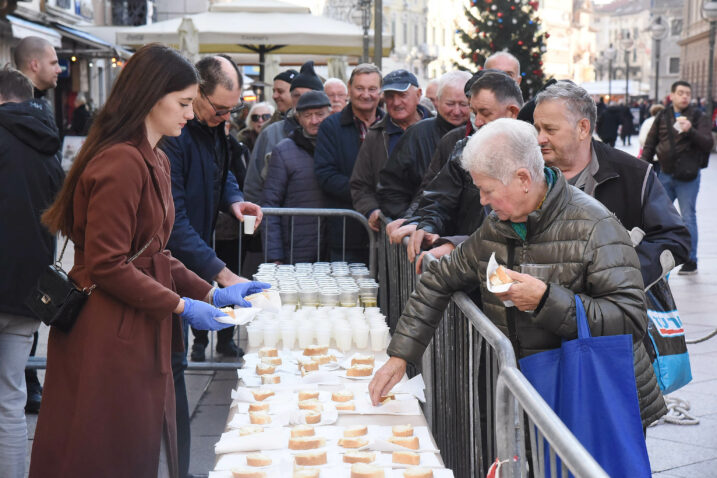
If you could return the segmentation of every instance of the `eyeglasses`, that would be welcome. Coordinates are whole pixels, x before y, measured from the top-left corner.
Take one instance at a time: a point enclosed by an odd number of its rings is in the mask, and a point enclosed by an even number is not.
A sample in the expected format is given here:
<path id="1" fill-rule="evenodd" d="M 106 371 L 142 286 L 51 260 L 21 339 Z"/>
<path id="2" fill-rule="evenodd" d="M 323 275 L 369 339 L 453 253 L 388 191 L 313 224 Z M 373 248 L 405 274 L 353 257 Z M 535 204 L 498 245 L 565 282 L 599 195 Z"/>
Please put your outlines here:
<path id="1" fill-rule="evenodd" d="M 252 114 L 250 118 L 252 122 L 259 122 L 259 120 L 263 121 L 267 121 L 271 118 L 271 114 L 260 114 L 262 115 L 256 114 Z"/>
<path id="2" fill-rule="evenodd" d="M 224 116 L 229 113 L 231 114 L 235 114 L 241 111 L 245 107 L 243 98 L 240 97 L 239 103 L 232 108 L 228 108 L 218 109 L 211 101 L 200 87 L 200 92 L 202 95 L 212 107 L 215 112 L 215 115 L 218 117 Z"/>

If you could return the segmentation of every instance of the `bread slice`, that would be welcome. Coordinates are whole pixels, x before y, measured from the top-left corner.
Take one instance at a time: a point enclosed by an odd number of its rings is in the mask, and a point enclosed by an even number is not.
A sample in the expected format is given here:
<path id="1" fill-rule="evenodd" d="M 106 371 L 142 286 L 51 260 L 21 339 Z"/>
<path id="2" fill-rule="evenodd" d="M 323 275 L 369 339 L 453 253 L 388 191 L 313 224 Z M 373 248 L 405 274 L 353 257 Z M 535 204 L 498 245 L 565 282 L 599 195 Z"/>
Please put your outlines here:
<path id="1" fill-rule="evenodd" d="M 373 372 L 373 365 L 364 365 L 360 364 L 358 365 L 353 365 L 346 371 L 346 375 L 352 377 L 370 376 Z"/>
<path id="2" fill-rule="evenodd" d="M 343 463 L 374 463 L 376 456 L 374 452 L 354 451 L 347 451 L 343 456 Z"/>
<path id="3" fill-rule="evenodd" d="M 434 475 L 432 470 L 428 468 L 420 467 L 410 467 L 405 470 L 403 474 L 403 478 L 433 478 Z"/>
<path id="4" fill-rule="evenodd" d="M 254 403 L 250 403 L 249 406 L 249 411 L 251 412 L 255 412 L 262 411 L 266 412 L 268 411 L 270 407 L 270 403 L 266 402 L 258 402 Z"/>
<path id="5" fill-rule="evenodd" d="M 261 375 L 262 384 L 277 384 L 281 382 L 281 378 L 280 375 L 272 374 L 274 375 Z"/>
<path id="6" fill-rule="evenodd" d="M 348 390 L 343 390 L 341 391 L 333 392 L 332 395 L 332 401 L 337 402 L 344 402 L 352 400 L 354 398 L 354 394 L 352 391 Z"/>
<path id="7" fill-rule="evenodd" d="M 385 478 L 385 473 L 383 469 L 377 466 L 371 464 L 361 463 L 356 463 L 351 466 L 351 478 Z"/>
<path id="8" fill-rule="evenodd" d="M 392 463 L 411 465 L 420 465 L 420 456 L 418 453 L 407 451 L 394 451 L 392 454 Z"/>
<path id="9" fill-rule="evenodd" d="M 298 399 L 299 401 L 303 401 L 313 399 L 319 400 L 319 391 L 309 390 L 303 390 L 298 392 Z"/>
<path id="10" fill-rule="evenodd" d="M 400 437 L 409 437 L 413 436 L 414 432 L 412 425 L 409 424 L 405 425 L 396 425 L 392 427 L 392 432 L 393 436 Z"/>
<path id="11" fill-rule="evenodd" d="M 271 465 L 272 459 L 269 457 L 260 453 L 253 453 L 246 456 L 247 465 L 255 467 L 262 467 Z"/>
<path id="12" fill-rule="evenodd" d="M 219 309 L 227 315 L 233 318 L 235 318 L 234 308 L 232 307 L 224 307 Z"/>
<path id="13" fill-rule="evenodd" d="M 308 399 L 310 400 L 305 400 L 298 402 L 298 408 L 301 410 L 311 410 L 320 412 L 323 411 L 323 404 L 319 400 L 315 399 Z"/>
<path id="14" fill-rule="evenodd" d="M 344 429 L 343 436 L 346 437 L 353 437 L 364 436 L 368 434 L 367 426 L 363 425 L 359 425 L 355 426 L 351 426 Z"/>
<path id="15" fill-rule="evenodd" d="M 368 444 L 368 439 L 361 437 L 352 437 L 350 438 L 341 438 L 337 441 L 339 446 L 345 448 L 360 448 Z"/>
<path id="16" fill-rule="evenodd" d="M 296 469 L 293 473 L 293 478 L 320 478 L 320 469 L 309 469 L 303 468 L 301 469 Z"/>
<path id="17" fill-rule="evenodd" d="M 251 392 L 255 400 L 260 401 L 262 401 L 266 399 L 271 396 L 272 396 L 276 395 L 274 391 L 261 388 L 258 389 Z"/>
<path id="18" fill-rule="evenodd" d="M 308 356 L 324 355 L 328 354 L 328 347 L 326 346 L 312 345 L 304 349 L 303 355 Z"/>
<path id="19" fill-rule="evenodd" d="M 309 436 L 305 436 L 303 437 L 293 437 L 289 439 L 289 449 L 296 450 L 305 450 L 319 448 L 325 446 L 325 440 L 323 437 Z"/>
<path id="20" fill-rule="evenodd" d="M 258 355 L 260 357 L 278 357 L 278 350 L 274 347 L 263 347 L 259 350 Z"/>
<path id="21" fill-rule="evenodd" d="M 410 437 L 399 437 L 393 436 L 388 439 L 389 443 L 390 442 L 397 445 L 405 447 L 410 449 L 417 450 L 419 449 L 419 442 L 418 437 L 414 436 Z"/>
<path id="22" fill-rule="evenodd" d="M 355 403 L 353 401 L 349 401 L 347 402 L 340 402 L 335 405 L 336 409 L 342 411 L 355 411 L 356 409 Z"/>
<path id="23" fill-rule="evenodd" d="M 324 449 L 323 451 L 319 451 L 306 453 L 300 453 L 295 455 L 295 461 L 297 465 L 304 466 L 310 466 L 323 465 L 327 464 L 327 453 Z"/>
<path id="24" fill-rule="evenodd" d="M 295 425 L 291 430 L 291 437 L 295 437 L 314 436 L 315 434 L 315 429 L 313 425 Z"/>
<path id="25" fill-rule="evenodd" d="M 271 423 L 271 417 L 265 412 L 249 412 L 250 420 L 251 424 L 258 424 L 262 425 Z"/>
<path id="26" fill-rule="evenodd" d="M 380 397 L 379 402 L 382 404 L 384 404 L 390 401 L 395 400 L 395 394 L 391 393 L 388 394 Z"/>
<path id="27" fill-rule="evenodd" d="M 242 436 L 253 435 L 251 434 L 261 433 L 264 431 L 264 427 L 255 424 L 253 425 L 249 425 L 243 426 L 239 428 L 239 435 Z"/>
<path id="28" fill-rule="evenodd" d="M 238 467 L 230 469 L 233 477 L 234 478 L 266 478 L 267 476 L 266 472 L 263 471 L 245 467 Z"/>
<path id="29" fill-rule="evenodd" d="M 279 357 L 273 357 L 270 356 L 266 357 L 261 357 L 261 363 L 263 364 L 267 364 L 277 366 L 282 364 L 282 359 Z"/>
<path id="30" fill-rule="evenodd" d="M 507 275 L 505 267 L 501 265 L 495 271 L 489 278 L 491 285 L 496 286 L 512 283 L 514 281 Z"/>
<path id="31" fill-rule="evenodd" d="M 319 370 L 319 362 L 312 360 L 310 361 L 304 361 L 300 363 L 299 368 L 302 373 L 302 375 L 308 372 L 317 371 Z"/>
<path id="32" fill-rule="evenodd" d="M 317 411 L 309 410 L 305 412 L 304 417 L 307 424 L 317 424 L 321 422 L 321 413 Z"/>
<path id="33" fill-rule="evenodd" d="M 374 366 L 375 362 L 375 359 L 373 355 L 363 354 L 355 354 L 351 361 L 351 366 L 359 364 L 368 365 Z"/>
<path id="34" fill-rule="evenodd" d="M 314 360 L 320 364 L 321 365 L 323 365 L 332 362 L 336 362 L 336 356 L 332 355 L 323 354 L 321 355 L 314 356 Z"/>
<path id="35" fill-rule="evenodd" d="M 275 365 L 260 363 L 256 365 L 256 373 L 259 375 L 274 374 L 275 370 Z"/>

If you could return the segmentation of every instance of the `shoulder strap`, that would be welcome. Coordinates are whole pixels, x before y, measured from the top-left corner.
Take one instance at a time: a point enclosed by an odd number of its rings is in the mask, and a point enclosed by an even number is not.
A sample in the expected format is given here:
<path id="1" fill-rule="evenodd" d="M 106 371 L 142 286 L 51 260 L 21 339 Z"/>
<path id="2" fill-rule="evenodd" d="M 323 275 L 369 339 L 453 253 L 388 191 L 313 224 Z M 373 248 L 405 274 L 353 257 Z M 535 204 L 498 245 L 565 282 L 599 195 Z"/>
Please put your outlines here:
<path id="1" fill-rule="evenodd" d="M 148 171 L 152 181 L 153 185 L 158 196 L 163 210 L 163 219 L 152 235 L 150 237 L 149 241 L 139 250 L 126 261 L 127 264 L 130 263 L 140 256 L 151 244 L 166 220 L 168 212 L 160 189 L 155 176 L 149 169 L 148 166 Z"/>

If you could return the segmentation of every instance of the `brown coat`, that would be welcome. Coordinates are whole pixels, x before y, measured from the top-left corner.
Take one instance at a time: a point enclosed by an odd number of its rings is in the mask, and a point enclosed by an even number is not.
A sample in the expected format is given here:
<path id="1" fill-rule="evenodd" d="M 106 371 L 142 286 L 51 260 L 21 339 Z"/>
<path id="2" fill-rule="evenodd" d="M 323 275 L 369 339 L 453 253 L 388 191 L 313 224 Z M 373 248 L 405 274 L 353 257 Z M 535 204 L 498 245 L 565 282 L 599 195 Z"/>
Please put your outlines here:
<path id="1" fill-rule="evenodd" d="M 181 295 L 201 300 L 209 292 L 210 285 L 188 270 L 164 249 L 172 229 L 174 216 L 169 163 L 163 152 L 152 149 L 146 139 L 138 148 L 127 143 L 112 146 L 91 160 L 80 179 L 74 196 L 74 223 L 71 236 L 75 244 L 75 265 L 70 274 L 82 286 L 97 284 L 69 335 L 51 328 L 48 348 L 48 363 L 42 407 L 37 426 L 33 447 L 30 474 L 32 478 L 54 477 L 155 478 L 157 473 L 162 432 L 167 439 L 170 471 L 177 477 L 177 459 L 174 388 L 171 370 L 171 351 L 182 349 L 182 334 L 178 317 L 171 315 Z M 127 265 L 127 259 L 151 239 L 155 239 L 139 258 Z"/>

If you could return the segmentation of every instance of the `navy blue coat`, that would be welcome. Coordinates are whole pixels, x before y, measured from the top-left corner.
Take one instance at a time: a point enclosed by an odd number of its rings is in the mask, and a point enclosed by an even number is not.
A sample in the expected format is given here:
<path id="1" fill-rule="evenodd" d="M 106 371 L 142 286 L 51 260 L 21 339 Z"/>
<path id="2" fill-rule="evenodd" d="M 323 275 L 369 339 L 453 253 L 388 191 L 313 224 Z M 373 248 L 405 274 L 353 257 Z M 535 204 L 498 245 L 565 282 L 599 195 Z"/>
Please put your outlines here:
<path id="1" fill-rule="evenodd" d="M 297 139 L 304 147 L 299 146 L 293 137 L 302 134 L 300 128 L 276 145 L 272 151 L 268 166 L 268 172 L 264 187 L 261 205 L 265 207 L 300 208 L 322 208 L 326 206 L 326 198 L 318 183 L 314 170 L 314 160 L 311 148 L 306 146 L 308 139 L 302 138 Z M 318 260 L 317 249 L 319 238 L 317 217 L 295 217 L 292 231 L 291 218 L 287 216 L 267 216 L 265 220 L 267 241 L 266 252 L 269 261 L 295 262 L 314 262 Z M 291 241 L 293 236 L 293 255 Z"/>
<path id="2" fill-rule="evenodd" d="M 230 204 L 244 200 L 234 175 L 231 171 L 227 171 L 223 194 L 219 201 L 219 205 L 215 204 L 215 181 L 218 155 L 222 155 L 221 164 L 223 168 L 227 167 L 228 146 L 222 151 L 217 151 L 214 139 L 215 129 L 226 146 L 226 138 L 223 124 L 213 128 L 208 127 L 194 118 L 188 122 L 179 137 L 166 138 L 161 145 L 171 163 L 172 192 L 175 208 L 175 217 L 174 226 L 167 247 L 172 253 L 177 258 L 188 268 L 207 281 L 211 281 L 225 267 L 225 263 L 218 258 L 211 245 L 218 209 L 229 213 Z"/>
<path id="3" fill-rule="evenodd" d="M 354 121 L 353 111 L 350 103 L 341 111 L 330 116 L 322 122 L 319 130 L 314 158 L 315 173 L 320 186 L 327 196 L 328 207 L 337 208 L 353 209 L 353 205 L 350 190 L 349 182 L 361 144 L 359 131 Z M 351 220 L 346 220 L 346 248 L 362 248 L 368 246 L 368 237 L 363 227 Z M 342 220 L 334 220 L 329 222 L 329 245 L 333 247 L 341 247 L 342 241 Z M 383 112 L 377 109 L 377 118 L 383 117 Z"/>
<path id="4" fill-rule="evenodd" d="M 32 313 L 23 303 L 36 284 L 39 276 L 54 259 L 54 238 L 40 222 L 40 215 L 53 201 L 62 184 L 64 174 L 56 154 L 61 145 L 50 106 L 43 100 L 30 100 L 20 103 L 3 103 L 0 107 L 0 188 L 0 312 L 28 317 L 33 317 Z"/>

